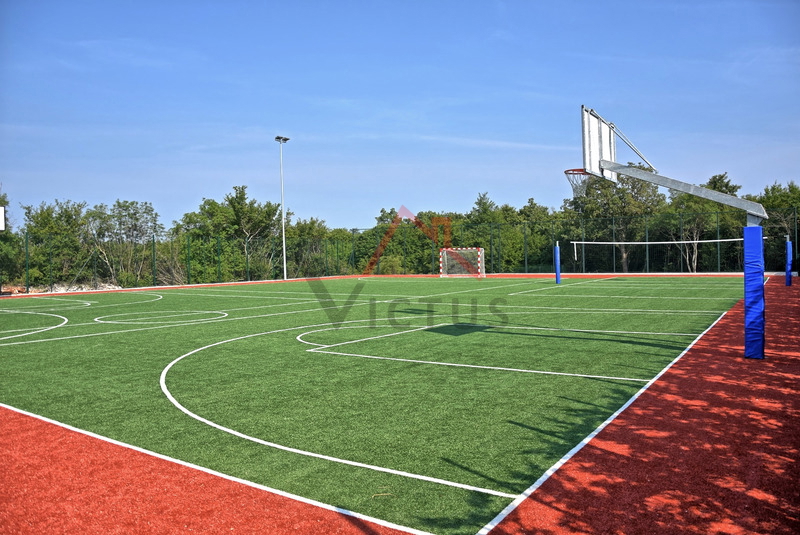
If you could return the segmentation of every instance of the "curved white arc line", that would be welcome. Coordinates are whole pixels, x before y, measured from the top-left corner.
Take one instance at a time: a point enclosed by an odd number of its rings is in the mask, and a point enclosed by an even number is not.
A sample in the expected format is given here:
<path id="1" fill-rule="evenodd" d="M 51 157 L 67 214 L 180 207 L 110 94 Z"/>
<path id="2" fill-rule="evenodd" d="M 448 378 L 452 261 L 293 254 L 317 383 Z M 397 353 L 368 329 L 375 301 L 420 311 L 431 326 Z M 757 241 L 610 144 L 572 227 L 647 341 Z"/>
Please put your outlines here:
<path id="1" fill-rule="evenodd" d="M 304 332 L 296 336 L 296 340 L 300 342 L 305 344 L 310 345 L 321 347 L 325 347 L 326 345 L 307 341 L 302 338 L 303 336 L 312 334 L 318 332 L 323 332 L 329 329 L 321 329 L 317 330 Z"/>
<path id="2" fill-rule="evenodd" d="M 44 332 L 60 327 L 67 324 L 69 320 L 66 317 L 55 314 L 51 314 L 42 312 L 15 311 L 13 312 L 7 312 L 10 313 L 29 314 L 50 316 L 62 319 L 63 320 L 60 324 L 33 331 L 20 334 L 13 335 L 2 337 L 0 337 L 0 340 L 5 340 L 18 337 L 27 336 Z"/>
<path id="3" fill-rule="evenodd" d="M 290 447 L 260 439 L 223 426 L 194 413 L 182 405 L 171 393 L 166 385 L 166 375 L 173 366 L 183 359 L 206 349 L 227 343 L 254 337 L 297 329 L 298 328 L 281 329 L 281 330 L 248 335 L 218 342 L 196 349 L 179 357 L 168 364 L 162 372 L 160 378 L 161 390 L 172 404 L 188 416 L 200 422 L 224 432 L 249 441 L 288 452 L 352 466 L 425 481 L 501 497 L 515 499 L 518 495 L 473 486 L 431 477 L 334 457 Z"/>
<path id="4" fill-rule="evenodd" d="M 137 294 L 141 293 L 147 296 L 153 295 L 156 296 L 156 299 L 151 299 L 143 301 L 138 301 L 127 303 L 117 303 L 102 305 L 98 305 L 91 308 L 102 308 L 120 306 L 126 306 L 142 304 L 151 303 L 164 299 L 164 296 L 160 294 L 152 294 L 149 292 L 129 292 L 132 294 Z"/>
<path id="5" fill-rule="evenodd" d="M 695 346 L 697 342 L 711 330 L 728 312 L 726 310 L 714 322 L 694 339 L 691 344 L 669 363 L 654 377 L 649 381 L 626 402 L 588 435 L 548 469 L 527 489 L 508 505 L 491 521 L 482 528 L 476 535 L 486 535 L 516 509 L 521 503 L 527 499 L 547 481 L 558 470 L 588 444 L 604 429 L 610 424 L 666 373 L 670 368 L 680 360 Z"/>
<path id="6" fill-rule="evenodd" d="M 17 310 L 21 312 L 25 310 L 34 309 L 61 310 L 74 310 L 87 307 L 96 308 L 101 308 L 142 304 L 151 303 L 161 300 L 165 297 L 160 294 L 151 294 L 148 292 L 129 292 L 132 293 L 142 293 L 146 295 L 155 295 L 157 299 L 152 299 L 127 303 L 118 303 L 102 305 L 93 305 L 98 302 L 90 301 L 76 301 L 65 299 L 46 297 L 31 297 L 32 300 L 42 300 L 47 299 L 70 302 L 73 303 L 60 307 L 54 307 L 52 303 L 29 306 Z M 13 310 L 2 310 L 10 312 Z"/>
<path id="7" fill-rule="evenodd" d="M 161 311 L 164 313 L 170 312 L 163 315 L 145 316 L 141 318 L 134 318 L 130 320 L 108 320 L 105 318 L 116 318 L 122 316 L 129 316 L 147 314 L 151 314 L 147 312 L 133 312 L 96 317 L 93 321 L 102 324 L 145 324 L 198 323 L 206 321 L 223 319 L 229 316 L 228 312 L 216 311 Z M 202 315 L 210 315 L 215 313 L 216 317 L 170 321 L 159 321 L 165 318 L 173 318 Z"/>
<path id="8" fill-rule="evenodd" d="M 304 336 L 320 332 L 324 332 L 333 330 L 346 329 L 373 328 L 377 326 L 369 325 L 349 325 L 351 326 L 331 327 L 303 332 L 296 337 L 296 340 L 304 344 L 317 346 L 322 348 L 327 347 L 333 347 L 330 345 L 310 342 L 303 339 Z M 335 345 L 339 345 L 361 341 L 368 340 L 371 338 L 361 339 L 354 341 L 350 341 L 339 344 L 333 344 Z M 430 327 L 422 327 L 419 329 L 425 329 Z M 390 335 L 381 335 L 385 337 Z M 368 321 L 367 319 L 362 321 Z M 413 330 L 419 330 L 418 328 Z M 402 334 L 401 332 L 396 334 Z"/>

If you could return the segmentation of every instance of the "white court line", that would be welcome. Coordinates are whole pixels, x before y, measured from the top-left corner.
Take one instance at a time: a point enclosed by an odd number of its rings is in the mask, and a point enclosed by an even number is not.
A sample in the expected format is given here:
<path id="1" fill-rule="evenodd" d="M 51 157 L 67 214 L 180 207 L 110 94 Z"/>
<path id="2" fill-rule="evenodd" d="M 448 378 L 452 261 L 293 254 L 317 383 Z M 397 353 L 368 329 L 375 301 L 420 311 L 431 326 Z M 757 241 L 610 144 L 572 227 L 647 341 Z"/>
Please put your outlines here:
<path id="1" fill-rule="evenodd" d="M 281 292 L 271 291 L 262 293 L 248 292 L 248 295 L 243 295 L 225 292 L 221 294 L 216 294 L 183 292 L 175 291 L 174 295 L 210 297 L 237 298 L 238 297 L 256 299 L 303 299 L 316 298 L 316 294 L 310 291 L 303 291 Z M 359 293 L 358 296 L 371 297 L 394 297 L 403 298 L 410 296 L 403 294 L 367 294 Z M 349 297 L 353 294 L 338 292 L 327 294 L 333 296 L 344 296 Z M 298 294 L 305 297 L 289 297 L 289 294 L 295 295 Z"/>
<path id="2" fill-rule="evenodd" d="M 130 329 L 99 332 L 34 340 L 0 343 L 0 347 L 16 345 L 52 342 L 75 339 L 110 335 L 125 334 L 131 332 L 138 332 L 157 329 L 181 327 L 190 327 L 200 325 L 206 325 L 219 322 L 256 320 L 266 318 L 297 314 L 323 312 L 327 310 L 340 310 L 341 306 L 331 306 L 297 310 L 285 311 L 249 316 L 206 320 L 197 322 L 176 324 L 158 325 Z M 274 305 L 264 305 L 229 310 L 227 312 L 284 306 L 298 305 L 306 303 L 283 303 Z M 356 302 L 352 307 L 368 305 L 373 303 L 377 304 L 394 302 L 395 300 Z M 452 317 L 452 313 L 442 313 L 426 316 L 430 318 L 447 318 Z M 397 321 L 419 319 L 418 315 L 392 318 Z M 64 327 L 96 326 L 98 324 L 93 323 L 71 324 Z M 355 321 L 368 321 L 364 319 L 332 323 L 338 325 Z M 522 315 L 530 312 L 507 312 L 504 314 Z M 480 312 L 478 316 L 497 315 L 493 312 L 484 313 Z M 319 304 L 319 301 L 309 301 L 308 304 Z M 450 305 L 447 303 L 439 303 L 444 306 Z M 424 295 L 419 299 L 426 299 Z M 618 312 L 616 309 L 611 312 Z M 382 317 L 381 321 L 386 320 Z"/>
<path id="3" fill-rule="evenodd" d="M 717 284 L 697 286 L 692 285 L 672 284 L 654 284 L 648 283 L 632 284 L 627 281 L 614 280 L 606 285 L 615 288 L 646 289 L 655 288 L 659 289 L 682 290 L 712 290 L 721 289 L 725 290 L 734 289 L 738 289 L 742 287 L 741 283 L 735 285 L 731 284 L 723 285 Z"/>
<path id="4" fill-rule="evenodd" d="M 212 319 L 219 319 L 227 317 L 229 313 L 218 311 L 161 311 L 162 314 L 151 312 L 133 312 L 103 316 L 94 318 L 94 322 L 104 324 L 142 324 L 147 325 L 155 323 L 158 324 L 185 324 L 189 323 L 194 324 L 208 321 Z M 174 318 L 184 318 L 188 316 L 208 315 L 213 313 L 216 317 L 185 320 L 164 321 L 165 319 Z M 125 316 L 139 316 L 128 320 L 124 319 L 107 319 L 110 318 L 119 318 Z M 168 314 L 164 313 L 171 312 Z"/>
<path id="5" fill-rule="evenodd" d="M 487 535 L 524 501 L 528 498 L 539 488 L 560 468 L 593 439 L 625 410 L 668 370 L 676 363 L 707 333 L 728 313 L 724 312 L 680 354 L 637 392 L 624 404 L 592 432 L 551 467 L 536 481 L 475 535 Z"/>
<path id="6" fill-rule="evenodd" d="M 660 296 L 640 296 L 618 295 L 600 295 L 578 294 L 573 295 L 567 294 L 563 294 L 558 296 L 559 299 L 564 298 L 592 298 L 615 299 L 633 299 L 678 300 L 678 301 L 685 300 L 738 300 L 742 297 L 694 297 Z M 548 298 L 553 296 L 544 296 Z"/>
<path id="7" fill-rule="evenodd" d="M 507 294 L 510 296 L 513 295 L 520 295 L 528 293 L 543 291 L 548 290 L 556 290 L 583 284 L 595 283 L 603 281 L 607 281 L 614 280 L 612 277 L 607 279 L 594 279 L 566 284 L 560 285 L 552 285 L 547 287 L 521 291 Z"/>
<path id="8" fill-rule="evenodd" d="M 235 321 L 256 319 L 308 312 L 313 313 L 328 310 L 339 310 L 345 304 L 338 306 L 322 307 L 292 311 L 281 312 L 243 317 L 216 319 L 199 322 L 150 326 L 146 327 L 86 334 L 17 342 L 0 343 L 0 347 L 14 345 L 49 342 L 90 337 L 120 334 L 165 328 L 184 327 L 227 321 Z M 264 305 L 227 310 L 228 312 L 282 306 L 288 306 L 306 304 L 321 304 L 320 300 L 316 299 L 311 301 L 296 303 L 284 303 L 272 305 Z M 378 301 L 358 301 L 353 303 L 351 307 L 383 303 L 395 302 L 395 298 Z M 464 292 L 452 292 L 445 294 L 436 294 L 424 296 L 409 296 L 405 299 L 425 299 L 438 296 Z M 528 283 L 520 283 L 511 285 L 497 286 L 467 290 L 468 291 L 486 290 L 496 288 L 511 286 L 515 286 Z M 82 326 L 97 325 L 94 323 L 85 323 L 81 324 L 70 324 L 70 326 Z M 181 293 L 178 295 L 194 295 L 190 293 Z M 394 319 L 417 319 L 412 317 Z M 447 316 L 447 314 L 442 314 L 434 316 Z M 103 306 L 117 306 L 115 305 L 99 305 Z M 151 293 L 144 291 L 140 293 Z M 160 298 L 164 296 L 157 294 Z"/>
<path id="9" fill-rule="evenodd" d="M 479 288 L 472 288 L 467 290 L 463 290 L 420 296 L 408 296 L 407 299 L 423 299 L 463 293 L 471 293 L 480 291 L 484 291 L 500 289 L 530 284 L 530 282 L 521 282 L 521 283 L 487 286 Z"/>
<path id="10" fill-rule="evenodd" d="M 330 329 L 322 329 L 301 334 L 296 337 L 297 340 L 303 343 L 320 346 L 319 350 L 322 349 L 366 341 L 379 339 L 418 331 L 425 330 L 444 325 L 450 325 L 448 324 L 441 324 L 434 326 L 423 326 L 416 328 L 380 335 L 333 344 L 328 345 L 311 343 L 301 339 L 301 336 L 315 332 L 326 331 Z M 316 351 L 316 349 L 306 350 L 309 351 Z"/>
<path id="11" fill-rule="evenodd" d="M 352 323 L 370 321 L 367 319 L 361 319 L 342 322 L 335 322 L 299 327 L 295 327 L 262 333 L 251 334 L 241 337 L 212 344 L 206 347 L 212 347 L 229 341 L 243 339 L 261 335 L 294 330 L 302 328 L 324 326 L 340 325 L 344 323 Z M 274 316 L 285 316 L 290 314 L 305 313 L 314 313 L 323 311 L 327 309 L 340 309 L 337 305 L 336 307 L 322 307 L 293 311 L 286 311 L 270 314 L 266 314 L 241 318 L 229 318 L 225 320 L 214 320 L 217 321 L 226 321 L 255 319 Z M 437 479 L 424 476 L 418 478 L 438 483 L 446 484 L 479 492 L 487 491 L 488 493 L 500 496 L 513 498 L 517 496 L 488 489 L 483 489 Z M 139 329 L 130 329 L 107 333 L 95 333 L 84 335 L 79 335 L 72 337 L 65 337 L 60 339 L 77 338 L 109 334 L 128 333 L 126 332 L 149 330 L 177 326 L 187 326 L 188 324 L 182 325 L 152 326 Z M 429 296 L 420 296 L 419 298 L 437 297 L 437 296 L 494 289 L 512 286 L 516 286 L 527 283 L 520 283 L 520 284 L 497 286 L 475 289 L 438 294 L 434 294 Z M 410 477 L 414 476 L 414 474 L 391 470 L 364 464 L 341 460 L 339 461 L 356 466 L 361 466 L 366 468 L 377 469 Z M 392 318 L 396 320 L 405 320 L 418 319 L 412 315 L 408 317 Z M 184 355 L 178 359 L 181 359 L 206 348 L 200 348 Z M 274 446 L 289 451 L 293 451 L 293 448 L 288 448 L 275 444 Z M 162 373 L 162 389 L 166 387 L 163 381 L 167 368 Z M 317 456 L 321 458 L 327 457 L 307 451 L 312 456 Z M 208 424 L 221 429 L 226 429 L 211 422 Z M 264 441 L 260 441 L 268 446 L 274 444 Z M 392 299 L 377 302 L 384 303 L 393 301 Z M 449 314 L 440 314 L 439 317 L 447 317 Z M 261 440 L 254 437 L 249 437 L 257 442 Z M 368 304 L 366 303 L 357 303 L 351 306 Z M 408 296 L 408 299 L 412 299 L 416 296 Z M 57 339 L 42 340 L 45 341 L 53 341 Z M 299 453 L 303 450 L 296 450 L 295 453 Z M 205 420 L 198 416 L 201 422 Z M 229 430 L 236 434 L 238 433 L 234 430 Z M 191 416 L 190 412 L 183 411 Z M 329 460 L 335 460 L 335 458 L 329 458 Z M 200 323 L 195 323 L 191 325 L 197 325 Z M 204 325 L 209 322 L 203 322 Z M 262 308 L 260 307 L 251 307 L 254 308 Z M 625 380 L 624 377 L 619 379 Z M 174 361 L 171 365 L 178 361 Z"/>
<path id="12" fill-rule="evenodd" d="M 311 352 L 371 359 L 435 365 L 500 371 L 562 376 L 597 379 L 614 380 L 638 382 L 647 382 L 647 379 L 607 376 L 546 371 L 477 365 L 431 361 L 386 357 L 358 354 L 328 351 L 323 347 L 319 348 L 313 348 L 305 351 Z"/>
<path id="13" fill-rule="evenodd" d="M 129 444 L 82 429 L 2 403 L 0 403 L 0 407 L 59 427 L 98 440 L 152 457 L 192 469 L 233 482 L 274 494 L 303 503 L 363 520 L 382 526 L 387 527 L 415 535 L 434 535 L 434 534 L 399 525 L 388 521 L 372 517 L 287 492 L 233 476 L 208 468 Z"/>
<path id="14" fill-rule="evenodd" d="M 155 325 L 146 327 L 121 330 L 97 332 L 84 334 L 18 342 L 4 343 L 0 343 L 0 347 L 14 345 L 50 342 L 109 335 L 124 334 L 130 332 L 137 332 L 164 328 L 189 327 L 213 323 L 231 321 L 241 321 L 286 315 L 307 312 L 314 312 L 326 310 L 325 306 L 322 308 L 306 309 L 294 311 L 287 311 L 243 317 L 213 319 L 191 322 L 161 325 Z M 228 310 L 233 311 L 249 310 L 298 304 L 306 304 L 304 303 L 288 303 L 290 304 L 267 305 Z M 99 323 L 91 322 L 76 324 L 71 323 L 66 327 L 76 327 L 97 326 Z M 310 301 L 306 303 L 319 303 L 316 301 Z M 413 319 L 411 317 L 398 319 Z M 339 308 L 337 307 L 326 307 L 329 308 Z"/>
<path id="15" fill-rule="evenodd" d="M 450 306 L 454 305 L 465 308 L 472 307 L 508 308 L 541 311 L 556 313 L 572 313 L 576 312 L 587 313 L 608 313 L 608 312 L 625 314 L 634 313 L 673 315 L 712 315 L 716 318 L 719 314 L 719 310 L 714 311 L 671 309 L 647 309 L 615 308 L 596 308 L 551 306 L 519 305 L 484 304 L 470 303 L 455 303 L 415 301 L 411 304 Z"/>
<path id="16" fill-rule="evenodd" d="M 153 295 L 157 298 L 143 301 L 139 301 L 120 303 L 115 303 L 102 305 L 98 304 L 101 301 L 72 301 L 75 304 L 71 306 L 63 306 L 57 307 L 51 304 L 46 304 L 22 307 L 18 309 L 0 309 L 0 311 L 19 311 L 33 309 L 46 309 L 50 311 L 60 311 L 64 310 L 69 311 L 80 310 L 87 307 L 92 309 L 121 306 L 126 306 L 156 302 L 163 299 L 163 295 L 151 293 L 153 292 L 141 291 L 143 292 L 126 292 L 126 294 L 143 294 L 148 296 Z M 63 299 L 44 297 L 31 297 L 26 299 L 36 300 L 45 299 L 52 299 L 64 301 L 70 301 L 67 299 Z"/>
<path id="17" fill-rule="evenodd" d="M 436 325 L 427 326 L 391 333 L 326 345 L 307 342 L 300 338 L 306 334 L 328 330 L 324 329 L 302 333 L 295 338 L 304 343 L 319 346 L 305 351 L 310 352 L 392 361 L 480 369 L 514 372 L 565 376 L 598 379 L 609 379 L 626 381 L 645 382 L 650 381 L 646 379 L 571 373 L 479 365 L 389 357 L 329 351 L 330 348 L 366 341 L 374 340 L 424 330 L 456 325 L 451 323 L 444 323 Z M 615 335 L 617 334 L 687 336 L 695 337 L 697 334 L 677 333 L 669 333 L 626 331 L 604 331 L 598 330 L 510 326 L 502 326 L 467 324 L 459 324 L 465 326 L 512 330 L 518 329 L 527 330 L 563 331 L 572 332 Z"/>
<path id="18" fill-rule="evenodd" d="M 405 477 L 500 497 L 515 498 L 517 495 L 455 482 L 432 477 L 335 457 L 283 445 L 257 438 L 218 424 L 191 411 L 181 404 L 172 394 L 166 384 L 166 377 L 170 369 L 183 359 L 207 349 L 231 342 L 239 341 L 259 336 L 281 333 L 307 328 L 312 328 L 336 325 L 336 323 L 322 324 L 294 327 L 246 335 L 213 343 L 191 351 L 177 358 L 168 364 L 161 373 L 160 382 L 161 390 L 172 404 L 182 412 L 192 418 L 211 427 L 232 435 L 261 445 L 288 452 L 337 463 Z"/>
<path id="19" fill-rule="evenodd" d="M 0 337 L 0 340 L 4 340 L 37 334 L 61 327 L 67 324 L 69 320 L 66 317 L 55 314 L 51 314 L 42 312 L 24 311 L 0 311 L 0 313 L 21 314 L 26 314 L 50 316 L 64 320 L 60 324 L 41 328 L 36 328 L 35 330 L 25 329 L 26 332 L 18 334 Z M 17 329 L 13 331 L 5 331 L 8 332 L 16 332 L 23 331 L 23 329 Z M 9 344 L 0 344 L 1 345 L 11 345 Z"/>

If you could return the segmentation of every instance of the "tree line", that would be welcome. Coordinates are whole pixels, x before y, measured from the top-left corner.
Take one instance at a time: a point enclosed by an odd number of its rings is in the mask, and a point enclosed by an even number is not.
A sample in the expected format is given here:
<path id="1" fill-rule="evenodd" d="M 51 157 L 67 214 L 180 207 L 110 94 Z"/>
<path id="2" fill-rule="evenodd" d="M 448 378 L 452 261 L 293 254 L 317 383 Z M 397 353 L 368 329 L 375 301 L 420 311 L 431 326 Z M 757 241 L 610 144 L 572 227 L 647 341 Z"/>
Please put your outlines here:
<path id="1" fill-rule="evenodd" d="M 0 282 L 42 286 L 58 281 L 69 284 L 101 279 L 114 285 L 129 287 L 150 285 L 280 278 L 282 257 L 280 204 L 249 198 L 246 185 L 237 186 L 221 200 L 204 199 L 197 210 L 186 213 L 167 230 L 150 202 L 119 200 L 108 206 L 68 200 L 21 206 L 23 223 L 0 234 Z M 379 273 L 428 273 L 437 271 L 438 247 L 444 245 L 445 230 L 453 246 L 480 246 L 487 250 L 487 272 L 552 271 L 552 246 L 555 241 L 614 241 L 612 269 L 624 272 L 639 269 L 636 249 L 625 242 L 668 240 L 695 241 L 680 248 L 679 257 L 662 262 L 680 262 L 681 271 L 714 271 L 714 265 L 703 265 L 700 239 L 735 236 L 744 223 L 743 214 L 712 201 L 677 192 L 662 194 L 656 186 L 621 174 L 617 184 L 591 177 L 584 196 L 564 200 L 560 209 L 544 207 L 531 198 L 521 208 L 493 202 L 487 193 L 479 193 L 471 210 L 461 213 L 420 212 L 416 217 L 427 225 L 448 221 L 447 228 L 435 229 L 442 238 L 436 242 L 405 220 L 395 230 L 378 263 Z M 286 230 L 287 262 L 290 277 L 361 273 L 391 226 L 398 223 L 397 208 L 381 209 L 370 229 L 329 228 L 321 218 L 297 219 L 287 210 Z M 797 239 L 797 208 L 800 204 L 800 188 L 793 180 L 784 185 L 776 182 L 760 192 L 742 197 L 762 204 L 771 216 L 765 224 L 775 236 L 789 235 Z M 741 188 L 724 173 L 712 176 L 702 187 L 737 196 Z M 9 207 L 11 200 L 0 190 L 0 205 Z M 738 250 L 730 246 L 725 254 L 734 257 Z M 720 265 L 723 254 L 718 246 L 716 263 Z M 609 267 L 601 262 L 593 271 Z M 583 263 L 593 253 L 584 251 Z M 572 265 L 577 272 L 587 267 Z M 665 263 L 657 269 L 672 269 Z"/>

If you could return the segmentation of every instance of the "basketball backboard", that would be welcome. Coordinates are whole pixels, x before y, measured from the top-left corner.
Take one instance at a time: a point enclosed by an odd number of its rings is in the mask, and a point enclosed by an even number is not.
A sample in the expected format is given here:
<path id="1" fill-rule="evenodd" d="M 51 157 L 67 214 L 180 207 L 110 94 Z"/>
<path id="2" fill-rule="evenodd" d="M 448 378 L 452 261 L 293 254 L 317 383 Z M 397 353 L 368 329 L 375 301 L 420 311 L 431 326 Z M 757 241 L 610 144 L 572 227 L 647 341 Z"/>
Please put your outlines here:
<path id="1" fill-rule="evenodd" d="M 581 109 L 582 119 L 582 130 L 583 164 L 586 171 L 593 175 L 617 182 L 617 173 L 601 169 L 600 160 L 616 162 L 616 139 L 614 125 L 607 122 L 593 110 L 582 105 Z"/>

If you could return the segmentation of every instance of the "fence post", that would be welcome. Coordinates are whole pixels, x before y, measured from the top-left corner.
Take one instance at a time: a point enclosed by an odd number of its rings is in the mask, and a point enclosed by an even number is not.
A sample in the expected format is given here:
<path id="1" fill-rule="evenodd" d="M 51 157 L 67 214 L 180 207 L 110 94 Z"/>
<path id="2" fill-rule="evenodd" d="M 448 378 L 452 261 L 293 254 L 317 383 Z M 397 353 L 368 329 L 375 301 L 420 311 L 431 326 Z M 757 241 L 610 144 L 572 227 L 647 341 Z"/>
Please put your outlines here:
<path id="1" fill-rule="evenodd" d="M 720 233 L 719 212 L 716 212 L 716 219 L 717 241 L 716 245 L 717 251 L 717 272 L 721 272 L 721 252 Z"/>
<path id="2" fill-rule="evenodd" d="M 355 272 L 356 268 L 355 252 L 356 240 L 356 233 L 357 229 L 351 229 L 352 239 L 352 246 L 351 250 L 350 261 L 351 267 L 353 272 Z"/>
<path id="3" fill-rule="evenodd" d="M 325 277 L 329 276 L 328 257 L 328 238 L 324 238 L 324 249 L 325 271 Z"/>
<path id="4" fill-rule="evenodd" d="M 49 289 L 52 293 L 54 288 L 53 273 L 52 246 L 52 241 L 50 238 L 48 241 L 48 269 Z"/>
<path id="5" fill-rule="evenodd" d="M 156 257 L 156 239 L 154 233 L 151 238 L 151 257 L 152 279 L 152 284 L 154 287 L 157 286 L 157 280 Z"/>
<path id="6" fill-rule="evenodd" d="M 649 219 L 647 215 L 645 215 L 645 239 L 646 247 L 645 245 L 646 251 L 646 273 L 650 273 L 649 266 Z"/>
<path id="7" fill-rule="evenodd" d="M 800 240 L 798 240 L 798 216 L 797 205 L 794 208 L 794 226 L 795 236 L 794 243 L 800 244 Z M 797 260 L 798 258 L 798 250 L 800 247 L 796 247 L 794 253 L 794 259 Z"/>
<path id="8" fill-rule="evenodd" d="M 222 282 L 221 277 L 221 237 L 217 235 L 217 277 L 218 281 L 216 282 Z"/>
<path id="9" fill-rule="evenodd" d="M 585 243 L 586 239 L 585 234 L 585 219 L 581 213 L 581 242 L 582 240 L 581 247 L 581 272 L 586 274 L 586 259 L 585 248 L 586 244 Z"/>
<path id="10" fill-rule="evenodd" d="M 403 224 L 403 257 L 402 270 L 404 275 L 407 274 L 407 261 L 408 251 L 407 236 L 408 226 Z"/>
<path id="11" fill-rule="evenodd" d="M 524 222 L 523 225 L 524 259 L 524 271 L 527 275 L 528 271 L 528 237 L 527 232 L 528 222 Z"/>
<path id="12" fill-rule="evenodd" d="M 616 274 L 616 250 L 617 246 L 612 246 L 612 272 Z M 612 216 L 612 242 L 616 242 L 616 220 L 615 216 Z"/>
<path id="13" fill-rule="evenodd" d="M 190 235 L 187 234 L 187 284 L 191 286 L 191 240 Z"/>
<path id="14" fill-rule="evenodd" d="M 436 274 L 438 270 L 437 269 L 437 259 L 438 257 L 436 249 L 437 249 L 437 244 L 435 241 L 431 240 L 432 246 L 432 257 L 431 270 L 431 274 Z"/>
<path id="15" fill-rule="evenodd" d="M 25 236 L 25 277 L 26 293 L 30 293 L 29 274 L 29 234 L 26 229 Z"/>
<path id="16" fill-rule="evenodd" d="M 683 252 L 684 244 L 679 243 L 679 247 L 680 273 L 683 273 L 683 258 L 684 254 Z M 679 227 L 680 235 L 680 240 L 682 241 L 684 240 L 683 221 L 683 215 L 682 211 L 679 215 L 680 229 Z"/>
<path id="17" fill-rule="evenodd" d="M 376 241 L 377 239 L 376 251 L 380 249 L 381 245 L 381 237 L 380 233 L 376 233 Z M 376 274 L 380 275 L 381 274 L 380 267 L 380 260 L 382 255 L 379 255 L 377 259 L 376 268 Z M 380 228 L 376 224 L 376 229 Z"/>
<path id="18" fill-rule="evenodd" d="M 494 267 L 494 224 L 490 222 L 490 250 L 489 254 L 490 258 L 490 272 L 493 273 L 495 272 Z"/>
<path id="19" fill-rule="evenodd" d="M 92 281 L 93 279 L 93 288 L 96 289 L 98 288 L 97 265 L 97 247 L 95 247 L 92 252 L 93 270 Z"/>

